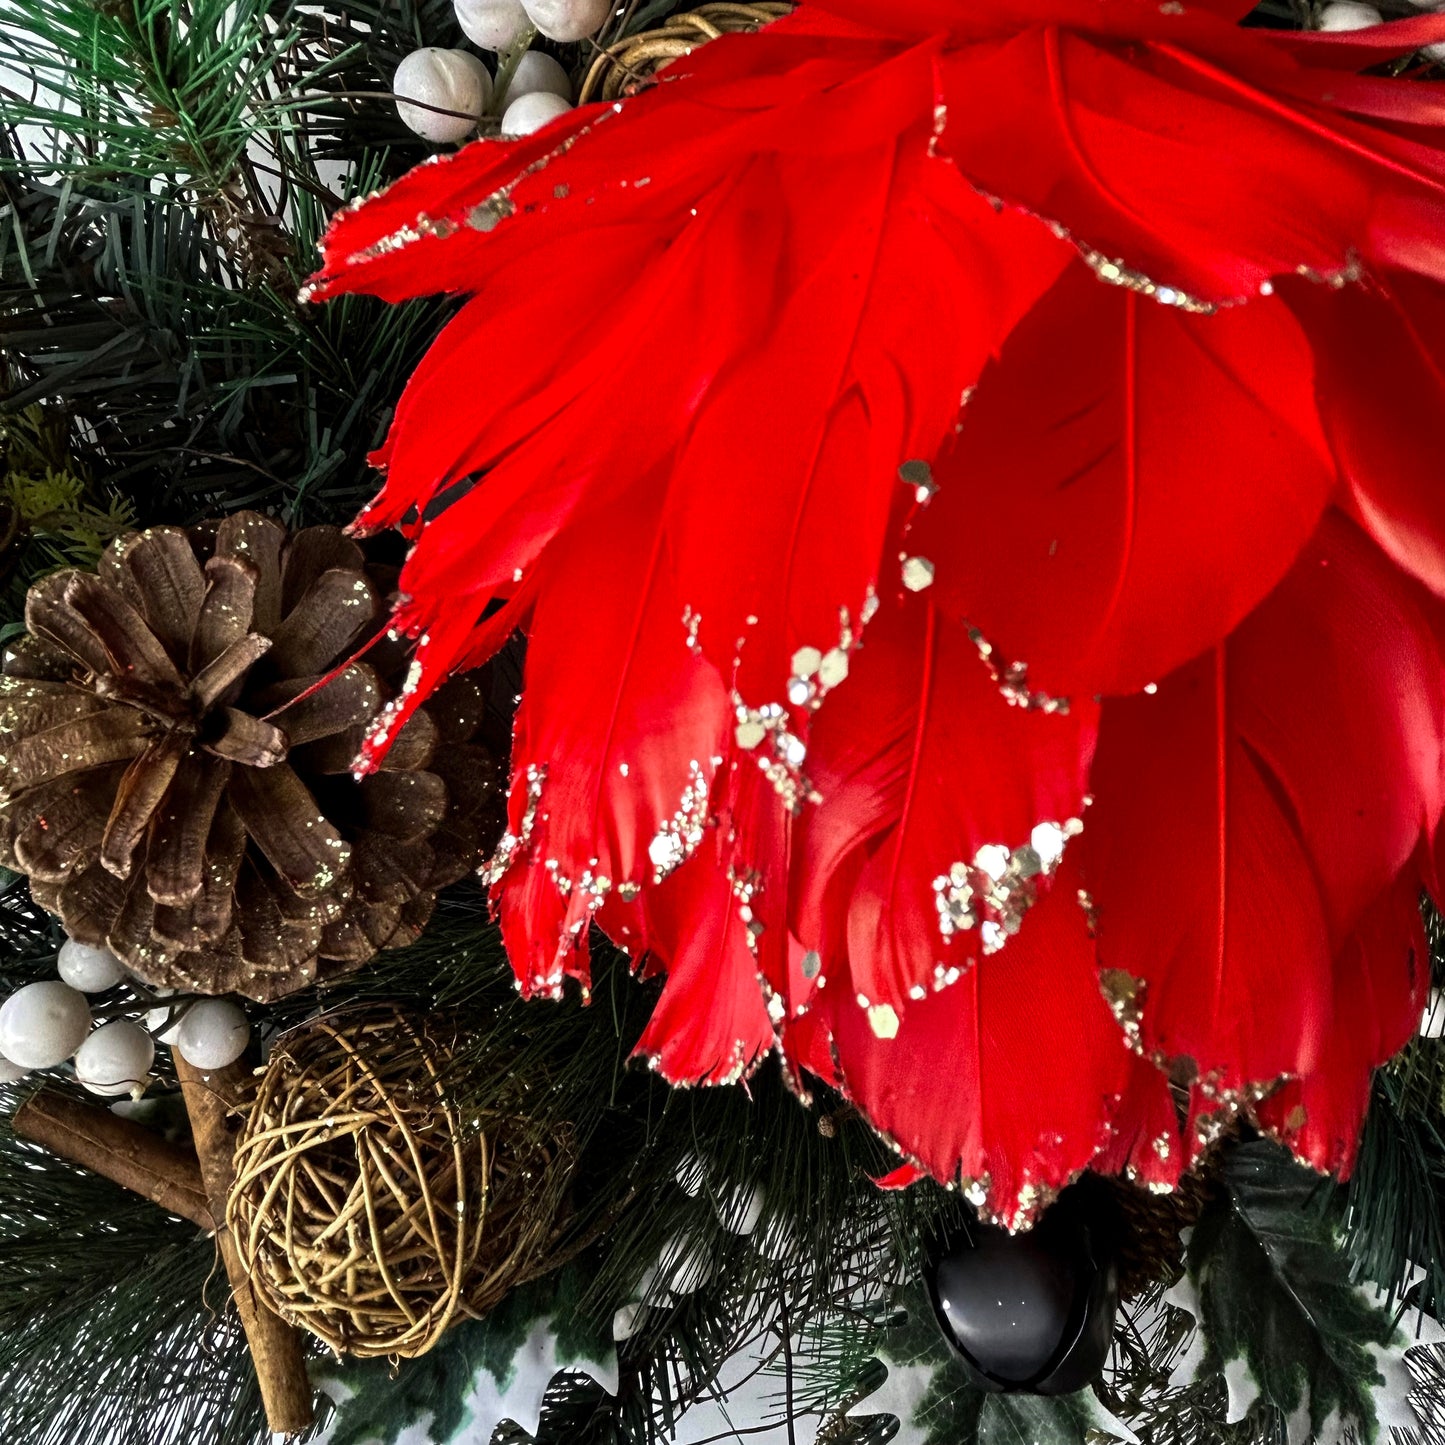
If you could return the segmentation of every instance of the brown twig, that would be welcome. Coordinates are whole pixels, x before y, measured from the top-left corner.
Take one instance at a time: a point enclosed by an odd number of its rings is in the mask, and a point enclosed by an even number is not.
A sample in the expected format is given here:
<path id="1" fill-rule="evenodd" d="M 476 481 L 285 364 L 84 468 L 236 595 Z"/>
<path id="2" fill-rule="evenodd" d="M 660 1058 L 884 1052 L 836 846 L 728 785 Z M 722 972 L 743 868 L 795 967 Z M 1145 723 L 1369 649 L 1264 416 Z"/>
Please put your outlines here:
<path id="1" fill-rule="evenodd" d="M 195 1156 L 145 1127 L 111 1113 L 109 1109 L 86 1104 L 46 1089 L 27 1098 L 15 1112 L 11 1126 L 17 1135 L 42 1146 L 58 1156 L 109 1179 L 210 1233 L 216 1227 Z"/>
<path id="2" fill-rule="evenodd" d="M 269 1428 L 273 1433 L 291 1435 L 306 1429 L 313 1419 L 312 1394 L 305 1367 L 300 1333 L 268 1308 L 247 1276 L 230 1230 L 223 1223 L 215 1234 L 260 1385 Z M 230 1115 L 242 1099 L 246 1074 L 239 1064 L 205 1073 L 186 1063 L 177 1051 L 175 1062 L 193 1131 L 201 1173 L 214 1217 L 224 1221 L 226 1202 L 233 1178 L 233 1143 Z"/>

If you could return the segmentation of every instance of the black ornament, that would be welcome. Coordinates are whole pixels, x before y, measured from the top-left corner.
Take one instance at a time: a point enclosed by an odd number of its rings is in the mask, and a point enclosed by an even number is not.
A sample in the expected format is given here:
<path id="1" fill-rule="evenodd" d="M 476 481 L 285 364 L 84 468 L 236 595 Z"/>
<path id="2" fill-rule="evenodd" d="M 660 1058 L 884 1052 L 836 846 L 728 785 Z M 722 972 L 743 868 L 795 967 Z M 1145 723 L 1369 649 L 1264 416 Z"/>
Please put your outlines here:
<path id="1" fill-rule="evenodd" d="M 994 1226 L 974 1224 L 941 1240 L 928 1261 L 925 1284 L 943 1333 L 977 1385 L 986 1391 L 1056 1395 L 1077 1392 L 1097 1379 L 1107 1359 L 1118 1299 L 1116 1256 L 1119 1221 L 1107 1192 L 1088 1179 L 1065 1191 L 1032 1231 L 1012 1235 Z"/>

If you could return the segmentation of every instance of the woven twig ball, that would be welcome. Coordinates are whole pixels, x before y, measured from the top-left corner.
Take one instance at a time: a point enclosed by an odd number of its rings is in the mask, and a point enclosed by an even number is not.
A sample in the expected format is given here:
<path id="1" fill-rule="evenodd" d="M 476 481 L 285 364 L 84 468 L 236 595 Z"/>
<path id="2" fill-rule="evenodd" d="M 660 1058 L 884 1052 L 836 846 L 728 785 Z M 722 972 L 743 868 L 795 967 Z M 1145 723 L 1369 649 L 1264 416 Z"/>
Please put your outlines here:
<path id="1" fill-rule="evenodd" d="M 578 104 L 594 100 L 612 101 L 636 93 L 669 63 L 722 34 L 754 31 L 791 12 L 793 4 L 762 0 L 757 3 L 740 3 L 736 0 L 718 0 L 669 17 L 664 25 L 629 37 L 598 53 L 583 83 Z"/>
<path id="2" fill-rule="evenodd" d="M 227 1220 L 251 1279 L 278 1314 L 321 1338 L 336 1354 L 415 1357 L 431 1349 L 451 1323 L 488 1312 L 509 1290 L 546 1269 L 572 1159 L 565 1138 L 542 1138 L 524 1118 L 488 1114 L 466 1125 L 446 1099 L 443 1083 L 452 1048 L 425 1023 L 386 1006 L 319 1018 L 277 1042 L 238 1141 Z"/>

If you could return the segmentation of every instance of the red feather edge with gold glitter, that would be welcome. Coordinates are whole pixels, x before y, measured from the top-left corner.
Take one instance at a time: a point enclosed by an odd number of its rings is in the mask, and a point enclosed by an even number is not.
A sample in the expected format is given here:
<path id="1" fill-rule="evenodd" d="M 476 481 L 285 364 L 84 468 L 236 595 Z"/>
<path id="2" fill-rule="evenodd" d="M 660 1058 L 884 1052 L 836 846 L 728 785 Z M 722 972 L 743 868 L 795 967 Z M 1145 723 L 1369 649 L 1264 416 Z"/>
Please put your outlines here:
<path id="1" fill-rule="evenodd" d="M 468 298 L 409 384 L 379 459 L 387 482 L 358 525 L 401 528 L 413 541 L 395 624 L 418 638 L 415 684 L 368 741 L 369 765 L 431 688 L 526 630 L 525 689 L 516 720 L 509 832 L 488 870 L 510 957 L 528 994 L 585 984 L 594 924 L 667 979 L 639 1051 L 677 1083 L 737 1080 L 771 1052 L 846 1092 L 906 1159 L 895 1184 L 926 1170 L 1013 1227 L 1087 1166 L 1165 1187 L 1240 1112 L 1322 1169 L 1349 1170 L 1373 1068 L 1403 1044 L 1419 1017 L 1428 970 L 1416 899 L 1438 883 L 1445 716 L 1445 496 L 1437 434 L 1445 387 L 1445 86 L 1359 73 L 1445 36 L 1445 16 L 1320 37 L 1239 27 L 1239 4 L 1076 0 L 813 0 L 761 33 L 712 42 L 625 104 L 582 108 L 523 141 L 478 141 L 338 217 L 312 298 L 363 290 L 395 301 L 441 290 Z"/>

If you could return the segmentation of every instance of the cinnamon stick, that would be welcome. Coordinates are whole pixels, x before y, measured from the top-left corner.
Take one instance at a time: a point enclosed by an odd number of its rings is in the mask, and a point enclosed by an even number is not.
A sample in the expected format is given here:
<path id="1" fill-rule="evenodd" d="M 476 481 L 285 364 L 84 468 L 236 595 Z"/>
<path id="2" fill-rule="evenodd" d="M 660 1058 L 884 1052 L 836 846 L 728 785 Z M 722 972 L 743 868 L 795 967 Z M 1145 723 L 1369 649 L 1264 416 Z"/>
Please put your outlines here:
<path id="1" fill-rule="evenodd" d="M 303 1430 L 313 1421 L 312 1394 L 305 1367 L 300 1332 L 269 1309 L 246 1275 L 237 1246 L 224 1222 L 226 1202 L 233 1179 L 233 1139 L 229 1114 L 241 1099 L 246 1072 L 238 1063 L 219 1070 L 201 1071 L 187 1064 L 176 1050 L 174 1060 L 191 1123 L 202 1178 L 217 1225 L 216 1238 L 257 1373 L 269 1427 L 273 1434 L 293 1435 Z"/>
<path id="2" fill-rule="evenodd" d="M 15 1134 L 147 1198 L 169 1212 L 210 1232 L 216 1227 L 195 1155 L 139 1124 L 113 1114 L 107 1107 L 89 1105 L 49 1089 L 30 1096 L 17 1109 L 11 1122 Z"/>

